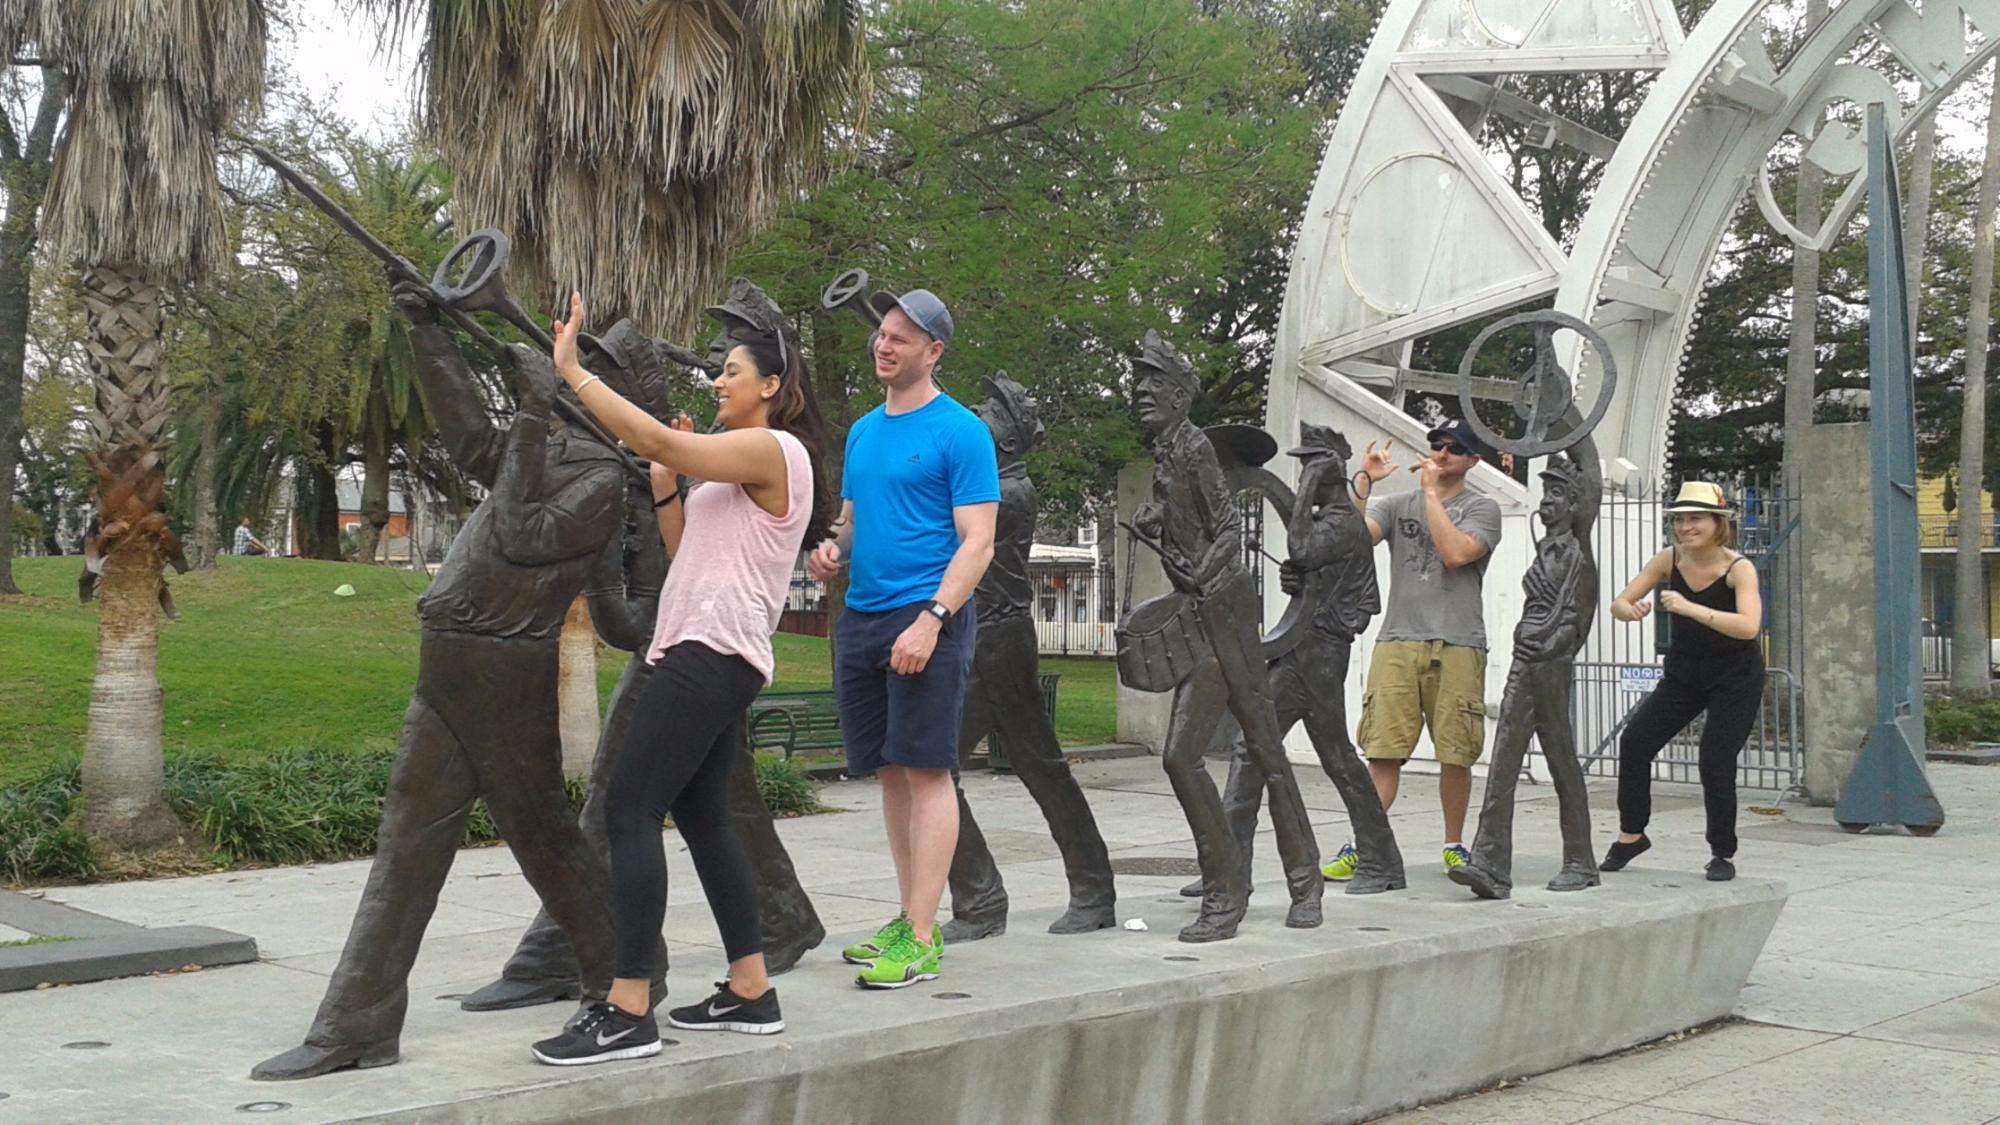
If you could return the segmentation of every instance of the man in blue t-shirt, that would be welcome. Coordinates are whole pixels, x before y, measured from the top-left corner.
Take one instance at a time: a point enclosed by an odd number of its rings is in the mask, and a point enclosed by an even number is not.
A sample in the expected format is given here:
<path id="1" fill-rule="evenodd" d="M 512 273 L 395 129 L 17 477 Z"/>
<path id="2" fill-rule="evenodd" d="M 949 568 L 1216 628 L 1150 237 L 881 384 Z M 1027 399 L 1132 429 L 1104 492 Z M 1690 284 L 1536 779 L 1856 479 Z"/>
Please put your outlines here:
<path id="1" fill-rule="evenodd" d="M 975 646 L 976 615 L 969 601 L 991 558 L 1000 491 L 996 455 L 985 422 L 941 391 L 931 376 L 954 332 L 951 316 L 939 297 L 921 288 L 900 296 L 877 292 L 869 301 L 882 318 L 870 347 L 877 379 L 886 389 L 886 402 L 853 424 L 846 441 L 841 512 L 830 538 L 809 556 L 809 572 L 822 582 L 850 564 L 846 606 L 835 631 L 835 683 L 850 774 L 880 774 L 886 828 L 899 885 L 902 913 L 868 940 L 845 948 L 844 958 L 863 967 L 856 982 L 865 988 L 897 988 L 937 977 L 943 936 L 934 922 L 956 846 L 959 813 L 953 781 L 964 693 Z"/>

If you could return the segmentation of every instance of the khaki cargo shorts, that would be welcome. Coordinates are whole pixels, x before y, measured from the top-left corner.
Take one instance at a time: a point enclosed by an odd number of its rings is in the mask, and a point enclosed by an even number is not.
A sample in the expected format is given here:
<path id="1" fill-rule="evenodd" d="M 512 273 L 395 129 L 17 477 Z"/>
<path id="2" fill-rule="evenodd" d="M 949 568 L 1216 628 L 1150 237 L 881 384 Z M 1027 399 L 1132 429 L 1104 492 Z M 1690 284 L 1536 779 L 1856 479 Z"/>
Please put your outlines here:
<path id="1" fill-rule="evenodd" d="M 1373 649 L 1357 738 L 1365 758 L 1400 761 L 1411 757 L 1424 726 L 1428 726 L 1438 761 L 1455 766 L 1472 766 L 1483 753 L 1485 718 L 1483 699 L 1486 657 L 1485 650 L 1435 641 L 1381 641 Z"/>

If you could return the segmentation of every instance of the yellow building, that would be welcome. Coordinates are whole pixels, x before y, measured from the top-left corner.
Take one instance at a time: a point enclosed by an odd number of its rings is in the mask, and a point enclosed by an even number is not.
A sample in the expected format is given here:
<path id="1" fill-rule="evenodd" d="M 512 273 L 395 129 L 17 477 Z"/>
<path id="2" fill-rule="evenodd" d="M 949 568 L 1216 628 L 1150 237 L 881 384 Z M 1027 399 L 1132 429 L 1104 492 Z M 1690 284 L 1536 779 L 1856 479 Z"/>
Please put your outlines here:
<path id="1" fill-rule="evenodd" d="M 1938 634 L 1949 636 L 1951 622 L 1955 619 L 1954 556 L 1958 539 L 1957 512 L 1947 512 L 1944 507 L 1944 477 L 1925 477 L 1919 481 L 1918 502 L 1919 539 L 1922 556 L 1922 611 L 1926 620 L 1936 624 Z M 1996 514 L 1993 493 L 1982 490 L 1979 497 L 1980 509 L 1981 546 L 1985 564 L 1989 637 L 2000 637 L 2000 598 L 1992 597 L 1992 591 L 2000 588 L 2000 545 L 1996 545 L 1996 536 L 2000 534 L 2000 514 Z M 1970 498 L 1961 493 L 1958 501 L 1964 505 Z"/>

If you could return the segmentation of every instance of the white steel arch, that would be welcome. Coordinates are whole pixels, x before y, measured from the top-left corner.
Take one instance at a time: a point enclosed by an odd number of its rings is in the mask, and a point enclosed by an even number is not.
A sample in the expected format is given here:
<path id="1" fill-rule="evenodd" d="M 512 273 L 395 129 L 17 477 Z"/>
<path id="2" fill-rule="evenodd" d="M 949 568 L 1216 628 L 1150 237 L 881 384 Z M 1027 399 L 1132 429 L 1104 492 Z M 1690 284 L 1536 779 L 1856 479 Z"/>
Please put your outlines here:
<path id="1" fill-rule="evenodd" d="M 1857 129 L 1821 114 L 1829 104 L 1881 102 L 1904 132 L 2000 50 L 2000 0 L 1848 0 L 1836 4 L 1828 20 L 1781 65 L 1765 55 L 1761 34 L 1769 0 L 1721 0 L 1684 36 L 1669 0 L 1395 0 L 1382 17 L 1324 154 L 1292 261 L 1268 398 L 1267 427 L 1283 440 L 1304 420 L 1341 428 L 1357 447 L 1386 434 L 1405 449 L 1419 446 L 1424 428 L 1400 409 L 1410 390 L 1455 391 L 1451 379 L 1410 368 L 1416 338 L 1553 295 L 1556 307 L 1590 322 L 1609 341 L 1620 375 L 1614 401 L 1596 436 L 1611 488 L 1656 487 L 1668 461 L 1668 421 L 1703 284 L 1736 208 L 1751 195 L 1778 229 L 1810 246 L 1772 203 L 1765 169 L 1771 150 L 1792 133 L 1841 194 L 1817 239 L 1834 239 L 1861 200 L 1864 142 Z M 1537 143 L 1570 145 L 1608 160 L 1571 253 L 1564 256 L 1473 139 L 1495 112 L 1531 125 Z M 1653 87 L 1622 138 L 1614 140 L 1548 114 L 1499 88 L 1503 75 L 1656 71 Z M 1528 558 L 1527 493 L 1516 482 L 1482 466 L 1469 483 L 1499 500 L 1508 518 L 1506 538 L 1488 569 L 1489 698 L 1495 698 L 1509 658 L 1520 576 Z M 1572 339 L 1569 364 L 1585 397 L 1593 393 L 1589 357 Z M 1879 57 L 1893 55 L 1917 82 L 1880 74 L 1853 60 Z M 1349 715 L 1358 716 L 1358 689 L 1349 677 Z"/>

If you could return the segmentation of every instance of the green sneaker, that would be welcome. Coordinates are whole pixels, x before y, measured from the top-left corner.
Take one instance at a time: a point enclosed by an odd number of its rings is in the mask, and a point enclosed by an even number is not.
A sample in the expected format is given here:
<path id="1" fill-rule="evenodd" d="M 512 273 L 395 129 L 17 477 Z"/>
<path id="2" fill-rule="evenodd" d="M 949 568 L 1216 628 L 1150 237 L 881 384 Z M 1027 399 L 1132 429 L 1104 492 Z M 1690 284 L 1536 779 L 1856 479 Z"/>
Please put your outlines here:
<path id="1" fill-rule="evenodd" d="M 895 933 L 890 936 L 880 955 L 857 975 L 856 982 L 860 987 L 868 989 L 895 989 L 937 978 L 939 974 L 939 947 L 918 940 L 905 920 Z"/>
<path id="2" fill-rule="evenodd" d="M 1462 844 L 1452 844 L 1444 847 L 1442 852 L 1444 867 L 1446 872 L 1470 862 L 1470 853 Z"/>
<path id="3" fill-rule="evenodd" d="M 898 919 L 886 924 L 868 940 L 845 947 L 842 952 L 843 958 L 850 963 L 865 965 L 870 964 L 881 955 L 891 929 L 898 922 L 906 922 L 905 916 L 899 915 Z M 931 943 L 941 957 L 944 947 L 941 927 L 934 923 Z"/>
<path id="4" fill-rule="evenodd" d="M 1358 854 L 1350 842 L 1342 846 L 1333 860 L 1322 867 L 1321 871 L 1324 878 L 1333 881 L 1350 881 L 1358 869 Z"/>
<path id="5" fill-rule="evenodd" d="M 879 957 L 898 928 L 908 930 L 907 916 L 900 914 L 884 925 L 868 940 L 847 946 L 842 951 L 843 959 L 850 963 L 869 966 Z"/>

